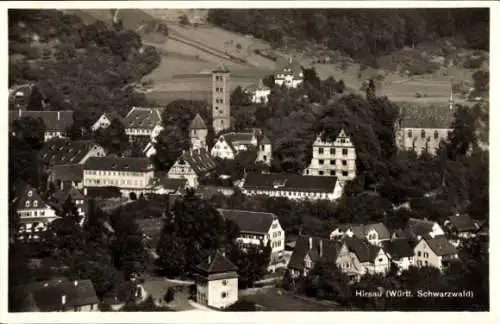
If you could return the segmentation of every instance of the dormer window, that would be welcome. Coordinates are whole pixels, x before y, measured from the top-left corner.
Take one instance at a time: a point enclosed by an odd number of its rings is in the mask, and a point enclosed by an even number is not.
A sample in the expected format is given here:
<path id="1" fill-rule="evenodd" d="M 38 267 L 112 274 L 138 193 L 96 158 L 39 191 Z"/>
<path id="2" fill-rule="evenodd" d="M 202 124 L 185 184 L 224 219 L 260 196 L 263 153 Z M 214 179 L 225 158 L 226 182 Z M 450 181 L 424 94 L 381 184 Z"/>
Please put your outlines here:
<path id="1" fill-rule="evenodd" d="M 412 138 L 412 130 L 408 130 L 408 137 L 411 138 Z"/>
<path id="2" fill-rule="evenodd" d="M 33 207 L 38 207 L 38 202 L 36 199 L 33 203 Z"/>
<path id="3" fill-rule="evenodd" d="M 29 190 L 27 194 L 28 197 L 32 197 L 33 193 L 32 190 Z"/>
<path id="4" fill-rule="evenodd" d="M 26 201 L 25 205 L 26 207 L 30 207 L 30 201 Z"/>

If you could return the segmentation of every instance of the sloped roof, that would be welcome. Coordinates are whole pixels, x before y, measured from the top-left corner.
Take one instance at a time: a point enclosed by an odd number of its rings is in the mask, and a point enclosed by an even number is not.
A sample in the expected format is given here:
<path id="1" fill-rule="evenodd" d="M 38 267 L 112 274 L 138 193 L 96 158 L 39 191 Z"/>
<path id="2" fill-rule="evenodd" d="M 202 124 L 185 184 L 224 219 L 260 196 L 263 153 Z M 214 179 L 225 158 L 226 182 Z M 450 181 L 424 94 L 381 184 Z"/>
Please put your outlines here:
<path id="1" fill-rule="evenodd" d="M 14 206 L 17 208 L 28 209 L 38 209 L 42 206 L 46 205 L 46 202 L 42 199 L 37 190 L 28 184 L 24 184 L 24 185 L 16 190 L 16 195 L 13 199 Z M 29 203 L 29 207 L 26 207 L 26 201 L 37 201 L 37 207 L 33 207 L 33 203 Z"/>
<path id="2" fill-rule="evenodd" d="M 229 69 L 226 66 L 223 62 L 220 62 L 214 69 L 212 72 L 215 73 L 230 73 Z"/>
<path id="3" fill-rule="evenodd" d="M 467 214 L 461 214 L 463 215 L 458 215 L 450 217 L 449 216 L 449 220 L 452 226 L 459 232 L 465 232 L 474 231 L 478 229 L 479 228 L 479 224 Z"/>
<path id="4" fill-rule="evenodd" d="M 151 108 L 137 107 L 133 107 L 123 119 L 123 124 L 126 129 L 144 129 L 151 130 L 155 128 L 156 126 L 161 124 L 162 120 L 162 114 L 163 110 L 160 108 Z"/>
<path id="5" fill-rule="evenodd" d="M 380 223 L 366 224 L 340 224 L 336 226 L 338 228 L 343 231 L 350 229 L 352 230 L 353 234 L 359 238 L 364 239 L 366 236 L 372 229 L 376 231 L 378 235 L 380 240 L 385 240 L 390 238 L 390 234 L 388 229 L 383 223 L 379 222 Z"/>
<path id="6" fill-rule="evenodd" d="M 112 120 L 117 119 L 123 124 L 124 122 L 124 117 L 119 114 L 119 113 L 115 111 L 111 111 L 109 112 L 105 112 L 95 120 L 96 123 L 98 119 L 102 117 L 102 115 L 106 116 L 110 121 L 114 121 Z"/>
<path id="7" fill-rule="evenodd" d="M 410 218 L 408 221 L 406 231 L 409 234 L 415 236 L 426 236 L 430 233 L 432 232 L 435 222 L 430 221 L 422 219 Z"/>
<path id="8" fill-rule="evenodd" d="M 245 88 L 246 91 L 250 91 L 253 92 L 257 90 L 271 90 L 269 87 L 264 84 L 262 79 L 260 79 L 259 82 L 251 84 L 246 87 Z"/>
<path id="9" fill-rule="evenodd" d="M 262 212 L 258 212 L 242 210 L 222 209 L 218 209 L 219 213 L 225 218 L 230 220 L 237 224 L 241 232 L 245 232 L 262 234 L 266 234 L 268 233 L 273 221 L 278 217 L 272 213 Z"/>
<path id="10" fill-rule="evenodd" d="M 65 132 L 73 123 L 73 111 L 32 111 L 24 110 L 14 111 L 10 110 L 9 113 L 9 124 L 11 127 L 14 121 L 23 117 L 39 118 L 43 120 L 45 126 L 47 131 L 54 131 Z"/>
<path id="11" fill-rule="evenodd" d="M 66 189 L 60 190 L 55 193 L 51 196 L 59 202 L 63 202 L 70 196 L 72 201 L 77 200 L 81 200 L 85 199 L 84 195 L 77 189 L 73 187 L 69 187 Z"/>
<path id="12" fill-rule="evenodd" d="M 52 166 L 52 176 L 55 181 L 70 181 L 81 182 L 83 179 L 83 164 L 60 164 Z"/>
<path id="13" fill-rule="evenodd" d="M 55 280 L 38 283 L 29 284 L 21 287 L 33 297 L 33 299 L 40 311 L 56 311 L 61 309 L 64 307 L 70 307 L 87 305 L 99 303 L 93 284 L 90 280 L 84 280 L 70 281 L 66 278 L 59 280 Z M 63 306 L 63 296 L 65 296 L 65 303 Z"/>
<path id="14" fill-rule="evenodd" d="M 203 119 L 200 115 L 201 114 L 196 114 L 196 115 L 192 121 L 189 126 L 189 129 L 207 129 L 207 127 Z"/>
<path id="15" fill-rule="evenodd" d="M 308 255 L 314 263 L 320 260 L 327 260 L 334 263 L 342 246 L 341 242 L 331 240 L 324 238 L 299 235 L 296 242 L 295 247 L 290 259 L 288 266 L 291 269 L 303 270 L 304 266 L 304 258 Z M 322 245 L 322 254 L 320 257 L 321 243 Z M 312 242 L 312 248 L 310 245 Z"/>
<path id="16" fill-rule="evenodd" d="M 92 140 L 83 140 L 73 141 L 69 139 L 53 138 L 46 142 L 38 154 L 38 157 L 46 164 L 52 165 L 61 164 L 76 164 L 80 163 L 93 147 L 98 146 L 96 142 Z"/>
<path id="17" fill-rule="evenodd" d="M 265 135 L 263 135 L 260 141 L 260 144 L 263 145 L 267 145 L 272 144 L 269 138 Z"/>
<path id="18" fill-rule="evenodd" d="M 189 164 L 197 175 L 203 175 L 208 172 L 212 171 L 216 166 L 216 165 L 210 154 L 204 149 L 195 149 L 197 150 L 192 150 L 185 152 L 181 155 L 180 160 L 181 160 Z"/>
<path id="19" fill-rule="evenodd" d="M 250 172 L 245 176 L 243 187 L 246 190 L 292 191 L 305 192 L 330 193 L 333 192 L 337 182 L 337 177 L 307 176 L 288 173 L 270 173 L 266 174 L 254 172 Z"/>
<path id="20" fill-rule="evenodd" d="M 238 267 L 231 262 L 224 256 L 220 252 L 216 252 L 214 256 L 210 260 L 206 260 L 206 261 L 196 266 L 198 269 L 208 274 L 220 273 L 227 272 L 237 271 Z"/>
<path id="21" fill-rule="evenodd" d="M 444 235 L 440 235 L 442 236 L 437 236 L 433 238 L 425 238 L 425 240 L 434 253 L 439 256 L 443 256 L 457 254 L 458 252 L 456 248 L 452 245 Z"/>
<path id="22" fill-rule="evenodd" d="M 409 239 L 403 238 L 395 239 L 391 241 L 384 242 L 383 246 L 386 252 L 394 259 L 400 259 L 406 257 L 412 257 L 414 254 L 413 246 Z"/>
<path id="23" fill-rule="evenodd" d="M 107 156 L 105 157 L 89 157 L 84 164 L 84 170 L 103 170 L 110 171 L 114 170 L 117 171 L 140 172 L 146 172 L 152 170 L 152 164 L 148 158 L 138 157 L 125 157 Z"/>
<path id="24" fill-rule="evenodd" d="M 454 119 L 454 110 L 449 109 L 448 105 L 430 105 L 426 106 L 410 103 L 402 103 L 398 105 L 401 107 L 400 119 L 402 128 L 426 128 L 447 129 L 451 129 L 451 126 Z"/>
<path id="25" fill-rule="evenodd" d="M 282 58 L 278 59 L 277 66 L 277 72 L 279 73 L 292 74 L 297 77 L 303 72 L 300 63 L 299 63 L 291 57 L 287 59 L 286 58 Z"/>
<path id="26" fill-rule="evenodd" d="M 366 241 L 356 237 L 348 238 L 350 237 L 344 239 L 344 241 L 349 250 L 353 252 L 358 258 L 360 262 L 373 262 L 377 256 L 381 248 L 373 245 Z"/>

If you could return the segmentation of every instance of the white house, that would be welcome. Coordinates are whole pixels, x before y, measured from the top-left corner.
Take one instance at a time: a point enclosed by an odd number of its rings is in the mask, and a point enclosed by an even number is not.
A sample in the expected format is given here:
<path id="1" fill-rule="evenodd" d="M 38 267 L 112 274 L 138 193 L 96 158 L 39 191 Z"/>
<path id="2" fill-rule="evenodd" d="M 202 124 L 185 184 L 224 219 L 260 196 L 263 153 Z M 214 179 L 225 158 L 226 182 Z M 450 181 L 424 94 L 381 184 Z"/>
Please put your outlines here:
<path id="1" fill-rule="evenodd" d="M 458 251 L 448 240 L 444 235 L 440 236 L 437 236 L 433 238 L 422 238 L 414 248 L 415 262 L 416 266 L 420 267 L 425 266 L 429 266 L 437 268 L 441 271 L 443 271 L 449 266 L 450 262 L 458 260 Z"/>
<path id="2" fill-rule="evenodd" d="M 214 161 L 205 149 L 197 149 L 184 152 L 180 156 L 169 170 L 167 174 L 168 178 L 177 179 L 187 179 L 189 187 L 198 188 L 200 178 L 207 176 L 210 172 L 214 170 L 216 166 Z"/>
<path id="3" fill-rule="evenodd" d="M 209 256 L 207 260 L 196 267 L 197 272 L 196 281 L 196 302 L 202 305 L 220 309 L 224 309 L 238 301 L 238 280 L 237 267 L 227 259 L 223 253 L 217 252 L 213 257 Z"/>
<path id="4" fill-rule="evenodd" d="M 445 233 L 441 226 L 436 222 L 430 221 L 426 219 L 422 219 L 410 218 L 407 223 L 407 227 L 404 231 L 403 237 L 412 238 L 419 240 L 423 237 L 428 236 L 432 238 L 439 236 L 445 235 Z"/>
<path id="5" fill-rule="evenodd" d="M 118 119 L 121 122 L 123 122 L 123 117 L 122 117 L 117 113 L 113 111 L 114 112 L 106 112 L 104 113 L 92 124 L 91 129 L 92 131 L 96 131 L 101 128 L 105 129 L 109 127 L 111 123 L 114 119 Z"/>
<path id="6" fill-rule="evenodd" d="M 272 158 L 272 148 L 271 141 L 264 135 L 260 129 L 253 129 L 246 132 L 233 132 L 220 135 L 211 150 L 211 156 L 223 159 L 234 159 L 240 153 L 246 151 L 255 150 L 257 154 L 256 161 L 265 163 L 265 164 L 270 165 Z"/>
<path id="7" fill-rule="evenodd" d="M 367 240 L 370 244 L 378 246 L 382 246 L 383 242 L 390 240 L 390 234 L 388 229 L 384 224 L 379 222 L 380 223 L 366 224 L 339 224 L 335 226 L 330 235 L 330 239 L 341 239 L 345 237 L 352 237 L 354 236 L 358 238 Z"/>
<path id="8" fill-rule="evenodd" d="M 382 247 L 377 246 L 370 244 L 365 240 L 360 239 L 356 237 L 346 238 L 345 237 L 344 242 L 350 251 L 354 253 L 357 257 L 361 265 L 364 269 L 364 274 L 380 274 L 384 275 L 388 273 L 390 269 L 390 263 L 388 255 Z"/>
<path id="9" fill-rule="evenodd" d="M 415 265 L 414 255 L 414 251 L 410 240 L 403 238 L 399 239 L 396 239 L 389 241 L 384 242 L 384 247 L 387 254 L 391 262 L 397 266 L 400 274 L 403 271 L 408 270 L 409 267 Z"/>
<path id="10" fill-rule="evenodd" d="M 191 149 L 203 149 L 207 150 L 207 143 L 208 129 L 202 117 L 198 113 L 189 126 L 190 139 L 191 143 Z"/>
<path id="11" fill-rule="evenodd" d="M 268 102 L 268 97 L 271 93 L 271 89 L 265 85 L 264 84 L 262 79 L 260 79 L 260 80 L 257 84 L 253 84 L 245 88 L 245 92 L 249 94 L 253 103 L 263 104 L 267 104 Z"/>
<path id="12" fill-rule="evenodd" d="M 281 69 L 275 73 L 275 84 L 279 86 L 284 86 L 288 88 L 296 88 L 303 83 L 304 79 L 304 75 L 301 66 L 294 62 L 292 57 L 290 58 L 286 65 Z"/>
<path id="13" fill-rule="evenodd" d="M 40 234 L 48 229 L 49 224 L 60 217 L 57 216 L 55 210 L 46 203 L 39 195 L 36 189 L 28 185 L 26 185 L 19 190 L 13 200 L 13 205 L 19 217 L 19 223 L 17 238 L 22 241 L 35 241 L 41 239 Z"/>
<path id="14" fill-rule="evenodd" d="M 263 173 L 249 172 L 241 182 L 240 186 L 244 195 L 265 195 L 273 197 L 284 197 L 295 200 L 328 200 L 333 201 L 341 197 L 343 192 L 342 184 L 338 181 L 336 177 L 307 176 L 288 173 Z"/>
<path id="15" fill-rule="evenodd" d="M 349 136 L 347 136 L 344 130 L 341 130 L 336 139 L 332 142 L 323 139 L 321 134 L 318 136 L 313 144 L 313 156 L 310 164 L 304 171 L 304 175 L 323 176 L 335 176 L 342 181 L 355 179 L 356 175 L 356 150 Z"/>
<path id="16" fill-rule="evenodd" d="M 163 109 L 159 108 L 132 107 L 132 108 L 128 113 L 123 119 L 123 124 L 125 129 L 125 133 L 129 136 L 132 141 L 134 137 L 142 137 L 149 136 L 151 141 L 155 142 L 157 137 L 163 128 L 162 125 L 162 115 Z"/>

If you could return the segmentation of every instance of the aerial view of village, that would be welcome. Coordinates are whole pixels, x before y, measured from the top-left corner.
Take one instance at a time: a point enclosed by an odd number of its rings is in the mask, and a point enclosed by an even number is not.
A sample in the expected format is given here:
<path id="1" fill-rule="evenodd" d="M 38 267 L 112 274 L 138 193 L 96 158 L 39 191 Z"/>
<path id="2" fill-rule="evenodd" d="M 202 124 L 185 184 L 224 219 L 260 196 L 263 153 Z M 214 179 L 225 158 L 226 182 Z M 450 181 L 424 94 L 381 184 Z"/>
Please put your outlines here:
<path id="1" fill-rule="evenodd" d="M 313 9 L 8 9 L 8 190 L 8 258 L 8 312 L 76 312 L 391 311 L 489 311 L 489 77 L 490 8 L 475 8 Z"/>

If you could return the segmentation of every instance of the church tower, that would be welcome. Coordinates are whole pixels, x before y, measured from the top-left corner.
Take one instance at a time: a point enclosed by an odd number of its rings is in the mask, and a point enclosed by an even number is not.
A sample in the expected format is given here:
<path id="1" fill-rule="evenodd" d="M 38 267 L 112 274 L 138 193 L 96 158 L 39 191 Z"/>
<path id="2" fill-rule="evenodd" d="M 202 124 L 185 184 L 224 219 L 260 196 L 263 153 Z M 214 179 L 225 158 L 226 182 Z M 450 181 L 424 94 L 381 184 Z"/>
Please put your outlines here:
<path id="1" fill-rule="evenodd" d="M 454 106 L 453 91 L 451 90 L 450 89 L 449 105 L 449 109 L 452 110 L 453 110 Z"/>
<path id="2" fill-rule="evenodd" d="M 189 128 L 191 144 L 191 148 L 194 150 L 199 149 L 207 149 L 207 145 L 206 138 L 207 140 L 208 129 L 206 125 L 201 116 L 197 114 L 190 124 Z"/>
<path id="3" fill-rule="evenodd" d="M 222 131 L 231 127 L 230 98 L 230 89 L 229 85 L 230 77 L 230 72 L 222 62 L 212 72 L 212 116 L 214 132 L 217 134 Z"/>

